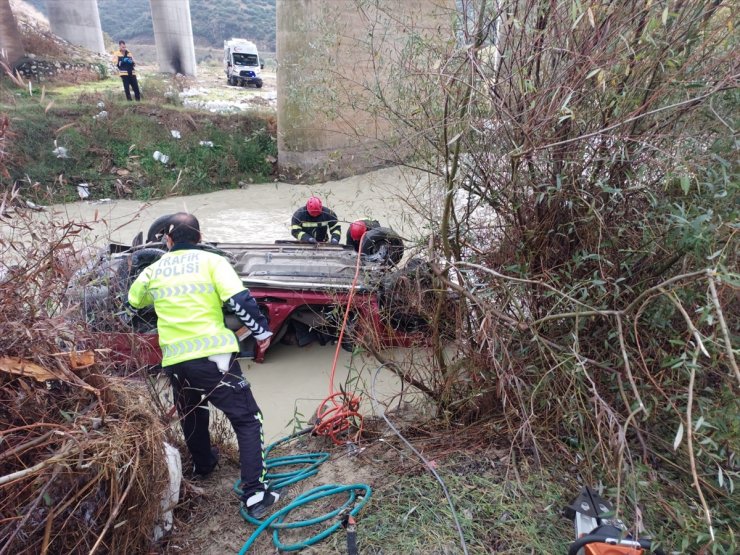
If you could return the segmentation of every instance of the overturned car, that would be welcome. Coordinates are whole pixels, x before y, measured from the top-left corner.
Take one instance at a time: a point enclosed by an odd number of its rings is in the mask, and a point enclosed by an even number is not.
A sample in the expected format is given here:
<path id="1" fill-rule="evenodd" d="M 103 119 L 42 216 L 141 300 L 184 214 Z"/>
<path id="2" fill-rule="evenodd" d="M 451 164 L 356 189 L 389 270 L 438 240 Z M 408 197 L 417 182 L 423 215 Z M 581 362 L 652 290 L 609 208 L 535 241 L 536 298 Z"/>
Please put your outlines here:
<path id="1" fill-rule="evenodd" d="M 404 245 L 400 237 L 391 230 L 383 227 L 369 231 L 363 239 L 359 254 L 350 246 L 277 241 L 273 244 L 227 243 L 203 243 L 198 247 L 222 255 L 228 260 L 258 303 L 274 334 L 273 344 L 280 341 L 301 346 L 317 341 L 323 344 L 337 340 L 351 292 L 353 297 L 342 342 L 344 348 L 352 351 L 357 345 L 408 346 L 424 341 L 427 323 L 418 303 L 409 299 L 410 292 L 428 288 L 428 266 L 414 259 L 403 264 Z M 126 303 L 128 289 L 136 277 L 165 253 L 162 237 L 169 216 L 162 216 L 151 225 L 145 241 L 141 233 L 130 245 L 112 243 L 75 274 L 68 292 L 69 301 L 78 304 L 87 321 L 97 332 L 98 346 L 111 349 L 115 361 L 133 362 L 137 365 L 157 365 L 161 359 L 157 335 L 157 318 L 152 306 L 135 312 Z M 239 340 L 240 356 L 262 361 L 265 353 L 257 351 L 254 338 L 248 337 Z M 224 316 L 227 327 L 235 331 L 243 326 L 237 317 L 225 310 Z"/>

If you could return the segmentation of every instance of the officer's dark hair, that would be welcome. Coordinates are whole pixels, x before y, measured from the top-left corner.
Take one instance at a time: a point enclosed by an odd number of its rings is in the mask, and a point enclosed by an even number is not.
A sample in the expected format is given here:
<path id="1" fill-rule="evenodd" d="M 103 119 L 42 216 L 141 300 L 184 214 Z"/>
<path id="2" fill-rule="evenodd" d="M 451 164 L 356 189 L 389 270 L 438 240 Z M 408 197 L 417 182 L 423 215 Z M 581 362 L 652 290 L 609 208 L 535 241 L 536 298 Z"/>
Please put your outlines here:
<path id="1" fill-rule="evenodd" d="M 200 239 L 200 234 L 199 223 L 196 217 L 190 213 L 180 212 L 171 216 L 166 228 L 165 234 L 169 236 L 175 244 L 180 243 L 197 244 Z"/>

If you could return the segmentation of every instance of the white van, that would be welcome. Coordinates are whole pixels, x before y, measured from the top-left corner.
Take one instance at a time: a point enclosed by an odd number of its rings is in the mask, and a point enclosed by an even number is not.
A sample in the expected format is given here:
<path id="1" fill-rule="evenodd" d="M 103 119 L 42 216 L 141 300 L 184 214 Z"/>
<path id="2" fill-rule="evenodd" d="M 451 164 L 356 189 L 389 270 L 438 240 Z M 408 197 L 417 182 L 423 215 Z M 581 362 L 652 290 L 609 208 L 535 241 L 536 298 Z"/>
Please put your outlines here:
<path id="1" fill-rule="evenodd" d="M 227 77 L 227 82 L 232 86 L 253 84 L 258 88 L 262 88 L 263 82 L 261 72 L 264 66 L 260 59 L 256 45 L 252 42 L 244 39 L 233 38 L 224 42 L 224 67 Z"/>

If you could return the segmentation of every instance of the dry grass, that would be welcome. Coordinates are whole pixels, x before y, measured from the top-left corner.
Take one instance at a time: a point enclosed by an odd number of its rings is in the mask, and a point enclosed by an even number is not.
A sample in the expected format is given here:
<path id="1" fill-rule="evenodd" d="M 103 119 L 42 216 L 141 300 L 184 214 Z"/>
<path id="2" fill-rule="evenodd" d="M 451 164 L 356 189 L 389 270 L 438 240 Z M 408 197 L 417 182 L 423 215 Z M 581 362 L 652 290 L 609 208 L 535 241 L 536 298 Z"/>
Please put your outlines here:
<path id="1" fill-rule="evenodd" d="M 73 240 L 85 226 L 40 224 L 25 209 L 3 210 L 0 280 L 0 368 L 0 553 L 140 553 L 149 549 L 160 512 L 161 496 L 169 481 L 164 452 L 165 429 L 151 406 L 144 385 L 130 377 L 112 377 L 105 351 L 78 351 L 91 338 L 91 332 L 77 316 L 77 309 L 66 305 L 63 295 L 78 257 Z M 2 204 L 9 208 L 11 199 L 6 194 Z"/>

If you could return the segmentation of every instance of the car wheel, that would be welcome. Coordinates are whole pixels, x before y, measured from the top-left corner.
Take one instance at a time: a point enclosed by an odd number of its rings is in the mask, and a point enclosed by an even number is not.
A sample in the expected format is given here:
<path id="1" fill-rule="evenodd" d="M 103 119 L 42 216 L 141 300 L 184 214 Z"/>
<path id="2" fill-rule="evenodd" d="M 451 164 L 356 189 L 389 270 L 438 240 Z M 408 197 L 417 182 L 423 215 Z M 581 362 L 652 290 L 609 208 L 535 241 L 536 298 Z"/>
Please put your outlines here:
<path id="1" fill-rule="evenodd" d="M 404 250 L 404 246 L 401 237 L 389 228 L 380 227 L 369 230 L 365 234 L 362 243 L 361 252 L 368 257 L 378 257 L 380 262 L 385 263 L 397 264 L 403 256 Z"/>
<path id="2" fill-rule="evenodd" d="M 159 217 L 150 225 L 146 238 L 147 243 L 158 242 L 164 242 L 163 236 L 167 229 L 170 223 L 170 218 L 174 215 L 168 214 Z"/>

